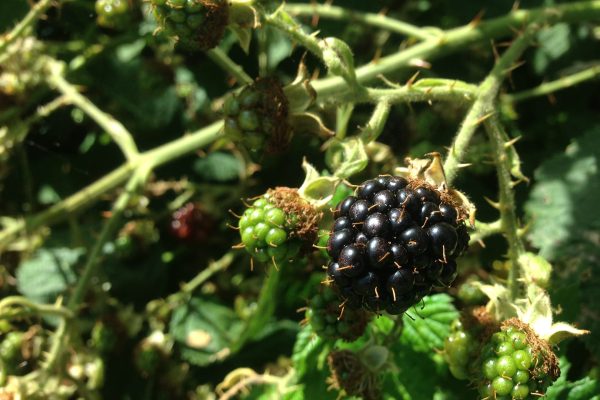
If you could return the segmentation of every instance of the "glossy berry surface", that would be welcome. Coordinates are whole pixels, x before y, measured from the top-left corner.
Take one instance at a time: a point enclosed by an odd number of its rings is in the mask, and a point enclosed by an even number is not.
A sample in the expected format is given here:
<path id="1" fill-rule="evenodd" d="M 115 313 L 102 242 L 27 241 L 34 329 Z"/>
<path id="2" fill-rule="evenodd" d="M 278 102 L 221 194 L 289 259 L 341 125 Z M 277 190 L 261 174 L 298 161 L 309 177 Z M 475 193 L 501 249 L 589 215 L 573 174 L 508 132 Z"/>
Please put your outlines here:
<path id="1" fill-rule="evenodd" d="M 154 14 L 159 26 L 167 35 L 176 39 L 179 45 L 188 50 L 207 50 L 215 47 L 221 40 L 228 22 L 229 7 L 227 2 L 223 0 L 150 0 Z"/>
<path id="2" fill-rule="evenodd" d="M 479 363 L 473 370 L 479 371 L 478 383 L 481 398 L 496 398 L 523 399 L 536 399 L 543 395 L 553 380 L 542 368 L 543 360 L 543 354 L 535 352 L 528 341 L 526 332 L 515 326 L 503 326 L 500 331 L 493 334 L 491 338 L 482 348 Z"/>
<path id="3" fill-rule="evenodd" d="M 231 139 L 239 142 L 253 154 L 272 153 L 280 153 L 286 149 L 291 139 L 291 127 L 287 124 L 288 108 L 288 102 L 280 84 L 273 78 L 259 78 L 252 84 L 245 86 L 241 92 L 232 94 L 225 100 L 223 107 L 225 134 Z"/>
<path id="4" fill-rule="evenodd" d="M 336 265 L 336 273 L 328 273 L 345 298 L 352 303 L 374 312 L 386 311 L 395 314 L 401 313 L 430 293 L 433 287 L 448 287 L 458 275 L 455 259 L 467 249 L 469 236 L 457 209 L 451 203 L 448 196 L 422 182 L 401 177 L 380 176 L 362 183 L 353 194 L 340 201 L 333 213 L 335 219 L 332 228 L 327 250 Z"/>
<path id="5" fill-rule="evenodd" d="M 457 319 L 453 322 L 450 335 L 445 339 L 443 356 L 449 367 L 451 373 L 455 378 L 463 380 L 470 378 L 469 367 L 472 355 L 477 346 L 475 341 L 471 334 L 465 330 L 461 321 Z"/>
<path id="6" fill-rule="evenodd" d="M 342 311 L 340 297 L 332 287 L 324 286 L 321 292 L 310 299 L 306 313 L 306 319 L 316 333 L 323 338 L 331 340 L 340 339 L 347 341 L 353 341 L 362 336 L 368 323 L 371 318 L 369 314 L 362 310 L 346 308 Z"/>

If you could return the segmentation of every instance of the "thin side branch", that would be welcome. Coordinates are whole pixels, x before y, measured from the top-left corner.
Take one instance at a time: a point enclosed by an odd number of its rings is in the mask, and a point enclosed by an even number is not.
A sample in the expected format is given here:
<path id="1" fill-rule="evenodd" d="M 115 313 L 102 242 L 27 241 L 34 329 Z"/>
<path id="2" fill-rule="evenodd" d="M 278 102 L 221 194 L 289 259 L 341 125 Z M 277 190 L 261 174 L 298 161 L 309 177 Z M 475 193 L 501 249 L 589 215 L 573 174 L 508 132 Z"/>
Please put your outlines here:
<path id="1" fill-rule="evenodd" d="M 307 16 L 318 15 L 319 17 L 345 21 L 346 22 L 358 22 L 364 24 L 369 25 L 396 33 L 421 40 L 425 40 L 437 37 L 437 35 L 432 33 L 427 30 L 408 23 L 387 17 L 382 14 L 368 13 L 346 9 L 342 7 L 329 4 L 319 4 L 314 2 L 310 4 L 285 4 L 284 9 L 293 15 L 300 16 Z"/>
<path id="2" fill-rule="evenodd" d="M 554 81 L 543 83 L 534 88 L 503 96 L 503 99 L 509 102 L 517 102 L 546 95 L 575 86 L 586 81 L 594 79 L 600 76 L 600 65 L 596 65 L 576 73 L 562 77 Z"/>
<path id="3" fill-rule="evenodd" d="M 242 67 L 234 62 L 227 54 L 217 47 L 206 52 L 207 56 L 220 67 L 225 71 L 232 75 L 240 84 L 249 84 L 253 83 L 253 79 L 246 73 Z"/>

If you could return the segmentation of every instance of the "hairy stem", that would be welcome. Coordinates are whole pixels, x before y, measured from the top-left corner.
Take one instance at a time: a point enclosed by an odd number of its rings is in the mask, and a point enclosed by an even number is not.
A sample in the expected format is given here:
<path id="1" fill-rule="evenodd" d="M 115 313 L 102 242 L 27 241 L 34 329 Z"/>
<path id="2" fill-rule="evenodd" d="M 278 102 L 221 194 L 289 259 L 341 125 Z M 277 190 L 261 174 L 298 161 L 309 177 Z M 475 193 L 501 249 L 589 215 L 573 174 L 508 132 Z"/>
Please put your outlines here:
<path id="1" fill-rule="evenodd" d="M 312 3 L 310 4 L 285 4 L 284 9 L 293 15 L 300 16 L 310 16 L 314 15 L 320 18 L 325 18 L 343 21 L 349 23 L 357 22 L 362 24 L 369 25 L 396 33 L 422 40 L 434 38 L 437 36 L 427 30 L 386 16 L 382 14 L 369 13 L 347 9 L 329 4 L 322 4 Z"/>
<path id="2" fill-rule="evenodd" d="M 499 206 L 501 227 L 509 246 L 509 257 L 511 261 L 511 267 L 508 278 L 508 285 L 511 301 L 517 299 L 519 292 L 519 279 L 520 271 L 519 256 L 525 252 L 525 247 L 519 235 L 519 226 L 516 214 L 516 208 L 513 189 L 513 184 L 510 171 L 511 167 L 509 158 L 507 156 L 505 139 L 507 136 L 497 116 L 492 116 L 484 125 L 491 144 L 493 148 L 493 154 L 497 170 L 499 189 Z"/>
<path id="3" fill-rule="evenodd" d="M 591 67 L 570 75 L 565 76 L 553 81 L 543 83 L 534 88 L 503 96 L 503 99 L 509 102 L 517 102 L 533 98 L 550 94 L 554 92 L 566 89 L 577 85 L 588 80 L 591 80 L 600 76 L 600 65 L 595 65 Z"/>
<path id="4" fill-rule="evenodd" d="M 501 219 L 493 222 L 489 223 L 478 221 L 475 222 L 476 229 L 470 236 L 469 246 L 479 242 L 488 237 L 502 232 L 503 229 Z"/>
<path id="5" fill-rule="evenodd" d="M 529 45 L 534 33 L 539 29 L 540 25 L 533 23 L 520 36 L 516 38 L 510 47 L 501 56 L 488 76 L 479 87 L 477 97 L 471 108 L 464 119 L 460 128 L 448 152 L 444 166 L 447 182 L 450 185 L 456 177 L 462 161 L 467 151 L 468 145 L 474 133 L 483 121 L 493 115 L 495 111 L 494 104 L 503 80 L 512 70 L 513 65 Z"/>

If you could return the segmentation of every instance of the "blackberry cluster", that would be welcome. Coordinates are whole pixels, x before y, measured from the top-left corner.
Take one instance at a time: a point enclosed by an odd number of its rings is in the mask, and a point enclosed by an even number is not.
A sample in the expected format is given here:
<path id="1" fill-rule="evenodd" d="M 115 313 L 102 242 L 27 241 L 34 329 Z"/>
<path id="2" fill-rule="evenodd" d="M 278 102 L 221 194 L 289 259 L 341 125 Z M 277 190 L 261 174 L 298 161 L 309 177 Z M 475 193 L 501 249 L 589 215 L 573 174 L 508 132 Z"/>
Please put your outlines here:
<path id="1" fill-rule="evenodd" d="M 216 47 L 220 41 L 228 24 L 229 16 L 229 9 L 228 2 L 224 0 L 151 0 L 155 16 L 160 27 L 167 35 L 176 38 L 179 45 L 188 50 L 207 50 Z"/>
<path id="2" fill-rule="evenodd" d="M 265 195 L 255 200 L 251 206 L 246 209 L 239 221 L 238 226 L 244 248 L 256 259 L 261 262 L 271 261 L 276 264 L 290 259 L 297 255 L 305 243 L 312 244 L 316 237 L 317 225 L 320 215 L 305 201 L 298 195 L 297 190 L 289 188 L 277 188 L 268 191 Z"/>
<path id="3" fill-rule="evenodd" d="M 132 16 L 130 8 L 129 0 L 96 0 L 95 9 L 97 16 L 97 24 L 102 27 L 112 29 L 122 30 L 127 28 Z"/>
<path id="4" fill-rule="evenodd" d="M 519 327 L 505 324 L 500 331 L 492 335 L 491 339 L 482 349 L 480 364 L 476 370 L 480 371 L 479 386 L 480 395 L 482 399 L 513 399 L 518 400 L 539 398 L 544 395 L 545 391 L 560 374 L 554 354 L 536 336 L 532 344 L 532 333 Z"/>
<path id="5" fill-rule="evenodd" d="M 380 176 L 375 179 L 365 181 L 357 190 L 355 196 L 349 196 L 340 203 L 334 212 L 335 220 L 327 247 L 328 252 L 332 259 L 327 270 L 329 276 L 339 288 L 350 307 L 362 307 L 375 312 L 386 311 L 391 314 L 400 314 L 429 294 L 433 287 L 448 287 L 457 276 L 457 266 L 455 259 L 467 249 L 469 239 L 463 213 L 452 204 L 452 198 L 446 193 L 438 191 L 420 180 L 391 176 Z"/>
<path id="6" fill-rule="evenodd" d="M 306 317 L 316 333 L 323 338 L 334 340 L 340 338 L 349 342 L 354 341 L 362 336 L 371 317 L 368 313 L 362 310 L 342 309 L 340 306 L 339 296 L 334 289 L 328 286 L 324 286 L 322 291 L 314 296 L 309 302 L 309 307 L 306 313 Z"/>
<path id="7" fill-rule="evenodd" d="M 288 114 L 288 101 L 279 82 L 272 78 L 259 78 L 252 84 L 245 86 L 240 93 L 230 95 L 224 103 L 223 110 L 225 119 L 224 124 L 225 133 L 232 140 L 241 142 L 251 153 L 260 154 L 264 151 L 273 154 L 280 153 L 286 149 L 292 137 L 292 130 L 287 120 Z"/>

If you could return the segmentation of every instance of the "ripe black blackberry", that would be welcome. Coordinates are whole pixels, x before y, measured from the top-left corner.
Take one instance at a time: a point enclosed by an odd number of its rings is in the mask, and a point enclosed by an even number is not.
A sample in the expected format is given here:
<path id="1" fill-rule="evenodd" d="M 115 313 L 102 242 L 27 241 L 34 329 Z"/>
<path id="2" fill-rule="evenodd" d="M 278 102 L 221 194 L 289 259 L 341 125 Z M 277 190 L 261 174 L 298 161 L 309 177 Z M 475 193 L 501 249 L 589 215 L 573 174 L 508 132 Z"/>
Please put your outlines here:
<path id="1" fill-rule="evenodd" d="M 362 307 L 375 312 L 386 311 L 392 314 L 400 314 L 429 294 L 433 287 L 448 287 L 457 276 L 456 258 L 467 249 L 469 238 L 464 221 L 469 216 L 450 191 L 437 189 L 423 180 L 393 176 L 379 176 L 360 185 L 355 194 L 341 201 L 334 212 L 334 222 L 327 249 L 333 260 L 328 267 L 328 274 L 338 287 L 350 306 Z"/>

